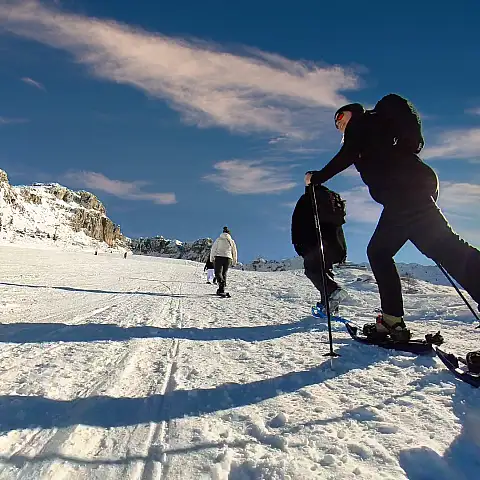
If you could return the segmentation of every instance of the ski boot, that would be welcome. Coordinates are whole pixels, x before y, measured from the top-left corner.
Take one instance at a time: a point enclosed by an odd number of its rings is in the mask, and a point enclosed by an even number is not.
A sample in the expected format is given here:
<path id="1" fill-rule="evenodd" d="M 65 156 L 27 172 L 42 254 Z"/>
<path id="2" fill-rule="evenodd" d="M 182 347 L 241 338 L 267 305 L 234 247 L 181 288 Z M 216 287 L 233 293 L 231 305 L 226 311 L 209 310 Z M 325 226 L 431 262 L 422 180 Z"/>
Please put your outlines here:
<path id="1" fill-rule="evenodd" d="M 366 324 L 363 328 L 363 334 L 368 337 L 376 341 L 378 341 L 390 337 L 394 342 L 403 343 L 408 343 L 411 338 L 411 333 L 409 329 L 407 329 L 402 317 L 397 317 L 384 313 L 377 316 L 375 324 Z"/>
<path id="2" fill-rule="evenodd" d="M 467 353 L 466 358 L 466 362 L 468 370 L 471 373 L 480 374 L 480 351 L 475 351 Z"/>
<path id="3" fill-rule="evenodd" d="M 327 315 L 326 306 L 321 302 L 317 302 L 316 306 L 319 311 L 326 316 Z M 330 303 L 329 305 L 330 309 L 330 313 L 333 315 L 338 315 L 339 311 L 339 307 L 338 305 L 332 309 L 332 305 Z"/>
<path id="4" fill-rule="evenodd" d="M 328 297 L 329 306 L 330 310 L 330 313 L 334 315 L 338 315 L 339 311 L 339 307 L 342 301 L 348 297 L 348 294 L 342 288 L 338 288 L 332 292 Z M 326 307 L 323 302 L 317 302 L 317 309 L 326 315 Z"/>

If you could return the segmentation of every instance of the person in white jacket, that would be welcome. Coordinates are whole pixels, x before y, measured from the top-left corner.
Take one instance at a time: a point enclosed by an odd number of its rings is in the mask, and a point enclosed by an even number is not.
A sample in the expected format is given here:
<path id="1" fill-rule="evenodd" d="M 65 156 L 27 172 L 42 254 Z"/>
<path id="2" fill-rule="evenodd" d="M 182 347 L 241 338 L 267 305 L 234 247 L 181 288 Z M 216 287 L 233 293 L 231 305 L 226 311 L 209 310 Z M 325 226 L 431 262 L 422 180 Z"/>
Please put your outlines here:
<path id="1" fill-rule="evenodd" d="M 216 294 L 221 294 L 225 293 L 226 280 L 227 276 L 227 272 L 230 266 L 235 266 L 238 260 L 237 253 L 237 248 L 235 242 L 231 236 L 228 227 L 223 227 L 223 233 L 216 239 L 212 246 L 210 253 L 210 260 L 214 263 L 215 275 L 219 287 Z"/>

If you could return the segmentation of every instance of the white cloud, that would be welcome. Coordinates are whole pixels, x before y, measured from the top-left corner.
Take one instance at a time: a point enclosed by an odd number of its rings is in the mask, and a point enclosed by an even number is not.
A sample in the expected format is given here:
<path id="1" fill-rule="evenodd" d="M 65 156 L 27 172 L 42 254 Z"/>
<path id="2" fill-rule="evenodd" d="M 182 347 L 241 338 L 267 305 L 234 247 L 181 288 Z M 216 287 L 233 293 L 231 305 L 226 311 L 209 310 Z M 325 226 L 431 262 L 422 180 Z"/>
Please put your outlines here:
<path id="1" fill-rule="evenodd" d="M 469 215 L 473 214 L 477 216 L 479 215 L 480 196 L 480 184 L 447 182 L 442 182 L 440 188 L 440 193 L 439 204 L 446 210 L 458 214 Z"/>
<path id="2" fill-rule="evenodd" d="M 36 81 L 29 77 L 24 77 L 20 79 L 22 80 L 21 81 L 38 89 L 41 90 L 45 91 L 46 90 L 44 86 L 44 85 L 39 82 Z"/>
<path id="3" fill-rule="evenodd" d="M 176 203 L 176 198 L 174 193 L 166 193 L 146 192 L 142 191 L 142 187 L 148 185 L 148 182 L 140 181 L 127 182 L 118 180 L 110 179 L 101 173 L 84 171 L 73 172 L 69 172 L 63 176 L 63 180 L 77 187 L 84 188 L 88 188 L 93 190 L 105 192 L 119 198 L 137 201 L 143 200 L 152 202 L 158 204 L 172 204 Z"/>
<path id="4" fill-rule="evenodd" d="M 226 191 L 235 194 L 262 194 L 279 193 L 283 191 L 288 190 L 296 186 L 289 174 L 289 168 L 278 166 L 259 161 L 229 160 L 216 163 L 214 167 L 217 173 L 210 174 L 204 177 L 205 180 L 210 181 L 216 184 Z"/>
<path id="5" fill-rule="evenodd" d="M 455 230 L 463 236 L 468 241 L 480 246 L 480 215 L 479 211 L 480 199 L 480 184 L 447 182 L 442 182 L 440 188 L 439 206 L 444 210 L 447 218 Z"/>
<path id="6" fill-rule="evenodd" d="M 339 174 L 341 176 L 349 178 L 357 179 L 361 179 L 360 175 L 355 167 L 352 165 Z"/>
<path id="7" fill-rule="evenodd" d="M 480 107 L 475 107 L 477 108 L 472 108 L 465 110 L 465 114 L 466 113 L 474 115 L 480 115 Z"/>
<path id="8" fill-rule="evenodd" d="M 338 92 L 356 88 L 358 82 L 355 74 L 339 66 L 323 66 L 287 59 L 283 57 L 253 49 L 244 49 L 242 54 L 229 53 L 217 45 L 199 41 L 168 37 L 117 23 L 64 12 L 55 7 L 48 7 L 35 0 L 0 2 L 0 24 L 4 30 L 68 52 L 73 55 L 76 61 L 86 66 L 95 77 L 136 87 L 152 96 L 167 100 L 171 106 L 181 112 L 186 120 L 201 126 L 217 125 L 238 131 L 265 131 L 289 135 L 293 138 L 307 138 L 318 135 L 320 125 L 328 120 L 331 124 L 331 111 L 347 100 Z"/>
<path id="9" fill-rule="evenodd" d="M 369 192 L 367 187 L 364 186 L 358 187 L 345 191 L 339 193 L 347 203 L 347 222 L 372 223 L 376 223 L 378 220 L 382 210 L 382 207 L 371 199 Z"/>
<path id="10" fill-rule="evenodd" d="M 421 156 L 427 159 L 438 159 L 442 158 L 447 159 L 459 159 L 476 160 L 480 159 L 480 128 L 471 128 L 464 130 L 459 129 L 447 131 L 438 136 L 434 144 L 423 149 Z"/>

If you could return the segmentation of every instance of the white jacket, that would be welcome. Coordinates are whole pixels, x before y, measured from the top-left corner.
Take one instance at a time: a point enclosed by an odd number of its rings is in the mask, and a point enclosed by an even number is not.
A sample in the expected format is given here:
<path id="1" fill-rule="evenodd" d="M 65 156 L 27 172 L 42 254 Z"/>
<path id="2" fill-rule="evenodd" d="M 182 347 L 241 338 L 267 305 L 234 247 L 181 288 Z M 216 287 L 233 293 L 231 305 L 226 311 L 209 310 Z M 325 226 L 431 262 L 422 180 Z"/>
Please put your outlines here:
<path id="1" fill-rule="evenodd" d="M 235 242 L 232 238 L 229 233 L 222 233 L 215 241 L 212 246 L 210 254 L 210 259 L 213 263 L 215 256 L 226 257 L 232 259 L 232 264 L 235 265 L 238 259 L 237 256 L 237 250 Z"/>

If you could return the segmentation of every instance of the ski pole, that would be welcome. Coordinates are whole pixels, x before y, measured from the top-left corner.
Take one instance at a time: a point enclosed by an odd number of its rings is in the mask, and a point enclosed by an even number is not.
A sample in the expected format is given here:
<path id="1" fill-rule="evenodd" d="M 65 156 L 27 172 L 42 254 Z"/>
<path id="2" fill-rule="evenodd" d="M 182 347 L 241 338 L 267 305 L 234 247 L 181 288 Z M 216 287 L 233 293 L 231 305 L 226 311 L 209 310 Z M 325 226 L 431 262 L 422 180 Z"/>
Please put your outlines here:
<path id="1" fill-rule="evenodd" d="M 310 190 L 313 212 L 314 217 L 321 264 L 322 276 L 322 294 L 325 301 L 329 338 L 329 343 L 330 351 L 323 356 L 337 357 L 340 355 L 333 351 L 333 341 L 331 323 L 331 315 L 328 297 L 327 295 L 326 278 L 326 271 L 323 242 L 319 219 L 314 185 L 310 183 Z"/>
<path id="2" fill-rule="evenodd" d="M 480 318 L 479 317 L 465 297 L 444 268 L 440 263 L 437 263 L 438 268 L 439 268 L 455 289 L 458 294 L 467 306 L 476 319 L 476 320 L 480 322 Z M 480 328 L 479 324 L 476 328 Z"/>

